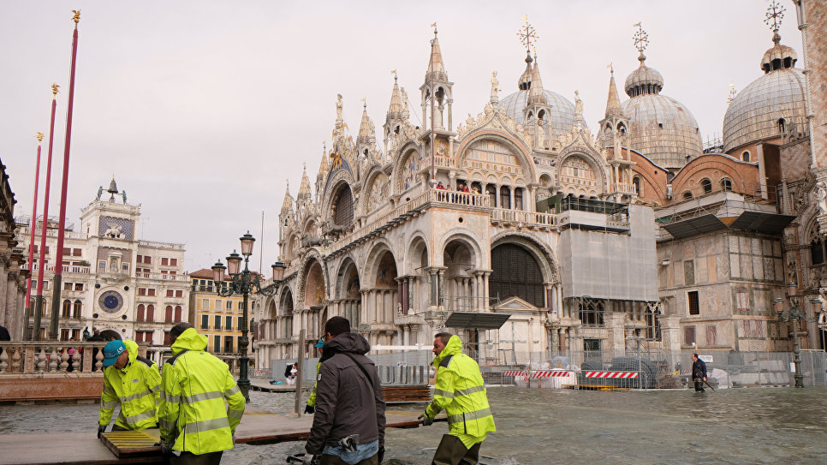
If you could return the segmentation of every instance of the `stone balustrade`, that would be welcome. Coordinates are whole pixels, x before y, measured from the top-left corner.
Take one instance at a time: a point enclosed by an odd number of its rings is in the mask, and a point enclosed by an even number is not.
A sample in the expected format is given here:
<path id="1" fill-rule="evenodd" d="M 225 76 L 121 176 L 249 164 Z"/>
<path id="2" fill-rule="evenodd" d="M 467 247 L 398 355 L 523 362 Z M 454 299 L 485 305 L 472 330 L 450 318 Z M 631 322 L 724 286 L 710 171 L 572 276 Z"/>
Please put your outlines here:
<path id="1" fill-rule="evenodd" d="M 0 342 L 0 378 L 4 377 L 31 374 L 101 374 L 104 342 Z"/>

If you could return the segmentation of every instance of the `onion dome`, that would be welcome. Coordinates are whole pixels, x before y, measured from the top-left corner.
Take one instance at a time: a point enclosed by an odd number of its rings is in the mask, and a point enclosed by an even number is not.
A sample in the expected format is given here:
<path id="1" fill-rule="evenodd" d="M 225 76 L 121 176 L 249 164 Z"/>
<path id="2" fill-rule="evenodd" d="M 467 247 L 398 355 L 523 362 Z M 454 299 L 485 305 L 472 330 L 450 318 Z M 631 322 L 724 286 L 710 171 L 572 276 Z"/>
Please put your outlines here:
<path id="1" fill-rule="evenodd" d="M 628 76 L 625 82 L 625 90 L 630 99 L 622 103 L 622 111 L 629 121 L 630 147 L 640 152 L 657 165 L 670 169 L 679 169 L 685 165 L 688 157 L 702 154 L 702 140 L 697 122 L 688 108 L 681 103 L 660 93 L 664 86 L 664 79 L 660 72 L 645 65 L 646 57 L 641 49 L 639 58 L 640 66 Z"/>
<path id="2" fill-rule="evenodd" d="M 806 125 L 806 109 L 805 104 L 806 80 L 804 74 L 796 68 L 797 54 L 793 49 L 780 43 L 781 38 L 776 29 L 773 36 L 774 46 L 765 52 L 761 61 L 761 68 L 765 73 L 746 87 L 733 98 L 724 117 L 723 132 L 724 151 L 729 152 L 740 147 L 764 140 L 781 137 L 781 132 L 791 123 Z"/>

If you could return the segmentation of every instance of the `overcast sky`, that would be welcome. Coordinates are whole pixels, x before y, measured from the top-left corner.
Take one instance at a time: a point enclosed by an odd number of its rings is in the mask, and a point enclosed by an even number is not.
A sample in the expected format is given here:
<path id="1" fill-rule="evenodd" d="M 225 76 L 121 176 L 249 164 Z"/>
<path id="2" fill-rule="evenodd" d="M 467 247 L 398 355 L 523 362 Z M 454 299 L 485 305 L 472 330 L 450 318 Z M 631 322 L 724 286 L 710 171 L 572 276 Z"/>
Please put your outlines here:
<path id="1" fill-rule="evenodd" d="M 262 244 L 265 271 L 277 259 L 278 218 L 288 178 L 295 197 L 305 161 L 312 183 L 319 167 L 323 141 L 329 141 L 334 124 L 336 93 L 343 94 L 345 121 L 356 134 L 365 97 L 380 140 L 396 69 L 415 109 L 419 107 L 419 92 L 429 59 L 430 23 L 437 22 L 445 67 L 454 86 L 454 122 L 480 112 L 489 98 L 491 71 L 498 71 L 502 97 L 516 91 L 526 55 L 516 35 L 526 14 L 540 37 L 537 48 L 544 87 L 573 101 L 573 92 L 579 89 L 589 127 L 594 129 L 605 111 L 610 61 L 614 66 L 622 101 L 628 99 L 621 89 L 626 76 L 638 66 L 633 24 L 641 21 L 650 38 L 647 65 L 661 71 L 665 82 L 663 93 L 689 106 L 705 138 L 721 133 L 730 82 L 740 90 L 762 74 L 759 67 L 763 52 L 771 46 L 771 32 L 763 22 L 767 3 L 759 0 L 669 1 L 392 1 L 152 1 L 4 1 L 4 23 L 0 35 L 0 159 L 5 164 L 17 202 L 15 215 L 31 214 L 37 131 L 48 133 L 52 82 L 62 85 L 58 101 L 50 214 L 57 214 L 64 143 L 72 30 L 71 9 L 81 8 L 67 215 L 77 226 L 80 210 L 94 199 L 99 185 L 106 187 L 113 173 L 132 204 L 142 204 L 143 221 L 136 230 L 143 239 L 187 244 L 186 270 L 206 268 L 238 247 L 238 238 L 248 229 L 256 236 L 255 269 Z M 782 42 L 803 54 L 792 1 L 781 0 L 788 10 L 781 30 Z M 419 111 L 411 111 L 412 123 L 419 125 Z M 261 236 L 261 211 L 265 212 L 264 240 Z"/>

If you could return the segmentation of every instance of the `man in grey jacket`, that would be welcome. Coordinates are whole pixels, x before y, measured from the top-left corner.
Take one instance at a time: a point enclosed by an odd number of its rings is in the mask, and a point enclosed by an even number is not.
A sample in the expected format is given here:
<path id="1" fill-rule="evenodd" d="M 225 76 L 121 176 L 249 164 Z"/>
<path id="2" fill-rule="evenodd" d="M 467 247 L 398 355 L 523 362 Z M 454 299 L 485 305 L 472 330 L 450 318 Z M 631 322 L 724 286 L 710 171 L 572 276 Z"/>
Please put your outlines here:
<path id="1" fill-rule="evenodd" d="M 350 332 L 350 323 L 346 318 L 336 316 L 329 319 L 325 325 L 325 342 L 317 383 L 315 414 L 312 428 L 306 446 L 305 463 L 310 463 L 314 456 L 321 454 L 321 465 L 380 465 L 384 455 L 385 407 L 382 390 L 374 363 L 364 355 L 371 349 L 368 341 L 359 334 Z"/>

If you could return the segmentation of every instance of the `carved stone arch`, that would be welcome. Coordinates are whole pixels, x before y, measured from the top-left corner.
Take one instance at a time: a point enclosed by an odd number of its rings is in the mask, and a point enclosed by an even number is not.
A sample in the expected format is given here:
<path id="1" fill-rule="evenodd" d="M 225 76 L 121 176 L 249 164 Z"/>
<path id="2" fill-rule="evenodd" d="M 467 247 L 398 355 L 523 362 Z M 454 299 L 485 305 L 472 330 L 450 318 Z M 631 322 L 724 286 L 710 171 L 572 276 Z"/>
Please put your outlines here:
<path id="1" fill-rule="evenodd" d="M 340 262 L 336 271 L 334 287 L 332 293 L 333 299 L 358 298 L 359 291 L 364 287 L 361 282 L 362 278 L 362 273 L 354 257 L 348 253 Z M 355 271 L 355 276 L 357 280 L 355 289 L 350 289 L 354 284 L 350 282 L 353 276 L 353 271 Z M 349 292 L 356 295 L 348 295 Z"/>
<path id="2" fill-rule="evenodd" d="M 552 283 L 556 283 L 560 282 L 560 272 L 559 263 L 556 258 L 554 253 L 548 246 L 538 239 L 524 232 L 504 231 L 492 237 L 491 244 L 491 250 L 500 245 L 508 243 L 520 245 L 528 251 L 536 260 L 541 267 L 546 281 Z"/>
<path id="3" fill-rule="evenodd" d="M 424 252 L 429 265 L 432 263 L 431 252 L 428 246 L 429 242 L 428 236 L 422 230 L 416 230 L 411 235 L 406 245 L 403 260 L 403 269 L 406 274 L 414 275 L 422 272 L 420 268 L 425 265 L 421 265 L 421 257 Z"/>
<path id="4" fill-rule="evenodd" d="M 362 283 L 369 288 L 375 288 L 380 287 L 379 279 L 379 275 L 382 271 L 379 267 L 383 265 L 387 266 L 392 264 L 383 263 L 385 255 L 390 252 L 393 262 L 391 268 L 387 272 L 392 272 L 393 277 L 389 279 L 394 279 L 400 274 L 401 264 L 397 253 L 395 253 L 390 243 L 382 239 L 375 241 L 367 255 L 363 271 Z M 388 282 L 380 283 L 388 287 Z M 394 285 L 390 287 L 395 287 L 395 283 Z"/>
<path id="5" fill-rule="evenodd" d="M 323 222 L 332 221 L 331 215 L 334 198 L 341 188 L 343 184 L 349 188 L 352 195 L 356 201 L 356 193 L 354 189 L 356 185 L 356 181 L 348 170 L 340 169 L 328 180 L 327 187 L 325 191 L 322 203 L 321 217 Z"/>
<path id="6" fill-rule="evenodd" d="M 311 271 L 314 264 L 318 264 L 321 269 L 322 281 L 324 292 L 323 300 L 329 300 L 328 291 L 329 276 L 321 256 L 317 250 L 312 249 L 304 256 L 298 272 L 298 283 L 296 287 L 296 293 L 294 297 L 296 305 L 307 305 L 305 299 L 308 276 Z"/>
<path id="7" fill-rule="evenodd" d="M 561 171 L 570 158 L 581 158 L 591 167 L 599 178 L 596 183 L 602 191 L 599 195 L 608 191 L 608 184 L 611 178 L 608 167 L 603 158 L 584 147 L 576 146 L 565 150 L 560 154 L 556 172 L 557 182 L 557 186 L 562 186 L 561 175 Z"/>
<path id="8" fill-rule="evenodd" d="M 288 258 L 288 260 L 292 260 L 298 256 L 298 252 L 301 247 L 301 241 L 300 234 L 298 229 L 291 230 L 287 237 L 286 248 L 286 254 L 285 254 Z"/>
<path id="9" fill-rule="evenodd" d="M 482 128 L 474 131 L 466 136 L 461 142 L 456 150 L 458 166 L 469 175 L 478 171 L 483 172 L 488 171 L 483 169 L 466 168 L 463 163 L 466 157 L 467 150 L 475 143 L 486 140 L 491 140 L 504 145 L 511 149 L 512 154 L 518 159 L 523 170 L 523 175 L 529 179 L 536 179 L 535 167 L 532 159 L 530 155 L 531 149 L 524 144 L 517 136 L 505 131 Z"/>
<path id="10" fill-rule="evenodd" d="M 277 309 L 279 316 L 290 316 L 296 307 L 295 293 L 290 285 L 284 285 L 279 293 Z M 290 284 L 296 285 L 294 280 Z"/>
<path id="11" fill-rule="evenodd" d="M 392 183 L 391 178 L 386 175 L 379 165 L 374 165 L 374 166 L 365 178 L 365 182 L 362 188 L 363 195 L 360 195 L 358 211 L 360 215 L 368 215 L 373 210 L 369 210 L 371 198 L 373 194 L 373 183 L 379 178 L 383 176 L 386 178 L 389 185 Z M 386 200 L 390 197 L 392 188 L 389 186 L 387 193 Z M 381 206 L 377 206 L 377 210 L 381 208 Z"/>
<path id="12" fill-rule="evenodd" d="M 421 167 L 420 159 L 421 159 L 420 147 L 410 141 L 400 149 L 400 155 L 396 161 L 391 178 L 393 190 L 393 194 L 400 194 L 414 186 L 419 182 L 418 178 Z M 410 157 L 414 157 L 415 165 L 415 169 L 410 165 L 411 161 Z M 405 187 L 406 181 L 409 181 L 408 187 Z M 411 180 L 409 178 L 411 175 L 410 171 L 413 171 Z"/>
<path id="13" fill-rule="evenodd" d="M 482 250 L 480 246 L 482 240 L 470 234 L 468 229 L 457 228 L 453 228 L 442 235 L 435 248 L 434 259 L 433 266 L 445 266 L 443 257 L 446 247 L 450 242 L 457 241 L 465 244 L 469 249 L 472 255 L 471 260 L 474 267 L 481 270 L 485 265 L 482 254 Z"/>

